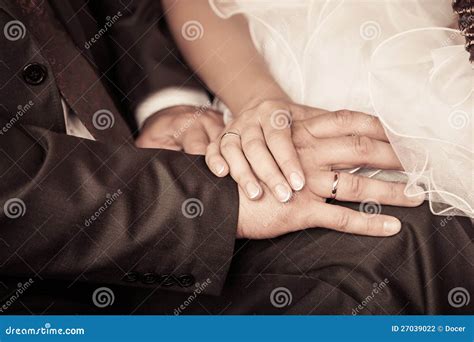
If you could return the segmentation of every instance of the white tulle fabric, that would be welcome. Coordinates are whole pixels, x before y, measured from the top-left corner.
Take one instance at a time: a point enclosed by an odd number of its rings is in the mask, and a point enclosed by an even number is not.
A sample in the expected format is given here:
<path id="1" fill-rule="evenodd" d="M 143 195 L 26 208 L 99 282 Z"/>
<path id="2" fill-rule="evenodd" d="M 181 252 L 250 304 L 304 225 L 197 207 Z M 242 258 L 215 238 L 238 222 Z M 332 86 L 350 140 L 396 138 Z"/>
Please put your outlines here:
<path id="1" fill-rule="evenodd" d="M 417 195 L 415 185 L 423 186 L 434 214 L 474 216 L 474 163 L 473 152 L 474 70 L 464 49 L 464 39 L 454 27 L 457 19 L 453 13 L 450 0 L 217 0 L 210 0 L 210 4 L 216 14 L 223 18 L 228 18 L 236 14 L 245 14 L 254 43 L 267 62 L 274 77 L 295 102 L 329 110 L 348 109 L 376 115 L 383 122 L 390 140 L 408 176 L 407 195 Z"/>

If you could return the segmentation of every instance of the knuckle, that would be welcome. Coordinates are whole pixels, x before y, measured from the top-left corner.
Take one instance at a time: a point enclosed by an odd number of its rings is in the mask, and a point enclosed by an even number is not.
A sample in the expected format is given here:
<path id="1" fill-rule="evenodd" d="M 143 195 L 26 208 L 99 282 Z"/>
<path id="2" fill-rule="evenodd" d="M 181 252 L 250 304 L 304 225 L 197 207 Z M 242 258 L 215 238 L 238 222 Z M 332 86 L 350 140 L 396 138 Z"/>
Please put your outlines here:
<path id="1" fill-rule="evenodd" d="M 390 202 L 394 202 L 395 201 L 400 197 L 399 190 L 395 184 L 390 184 L 389 187 L 387 194 L 388 199 Z"/>
<path id="2" fill-rule="evenodd" d="M 346 212 L 340 214 L 336 220 L 336 228 L 341 231 L 346 232 L 344 231 L 348 231 L 349 227 L 350 219 L 350 215 Z"/>
<path id="3" fill-rule="evenodd" d="M 226 139 L 228 140 L 222 142 L 220 148 L 220 150 L 224 153 L 228 153 L 234 149 L 236 148 L 235 143 L 229 141 L 229 139 Z"/>
<path id="4" fill-rule="evenodd" d="M 286 128 L 281 130 L 273 129 L 266 133 L 266 138 L 267 144 L 272 145 L 276 144 L 276 143 L 280 142 L 281 139 L 285 139 L 286 137 L 286 133 L 290 133 L 290 128 Z"/>
<path id="5" fill-rule="evenodd" d="M 357 176 L 353 176 L 350 181 L 349 188 L 349 192 L 351 196 L 355 199 L 357 199 L 361 198 L 363 191 L 363 180 L 361 177 Z"/>
<path id="6" fill-rule="evenodd" d="M 376 220 L 369 218 L 368 217 L 365 221 L 364 226 L 362 233 L 366 235 L 374 235 L 374 234 L 377 229 L 377 227 Z"/>
<path id="7" fill-rule="evenodd" d="M 242 146 L 244 150 L 251 154 L 253 154 L 257 153 L 262 150 L 265 146 L 264 142 L 262 139 L 258 138 L 254 137 L 256 138 L 252 138 L 242 143 Z"/>
<path id="8" fill-rule="evenodd" d="M 353 118 L 353 112 L 349 110 L 339 110 L 335 112 L 334 111 L 334 116 L 333 116 L 335 124 L 340 127 L 350 126 L 352 122 Z"/>
<path id="9" fill-rule="evenodd" d="M 369 153 L 373 150 L 373 140 L 365 136 L 356 136 L 354 137 L 353 138 L 353 146 L 355 153 L 359 156 L 363 158 L 366 158 Z"/>

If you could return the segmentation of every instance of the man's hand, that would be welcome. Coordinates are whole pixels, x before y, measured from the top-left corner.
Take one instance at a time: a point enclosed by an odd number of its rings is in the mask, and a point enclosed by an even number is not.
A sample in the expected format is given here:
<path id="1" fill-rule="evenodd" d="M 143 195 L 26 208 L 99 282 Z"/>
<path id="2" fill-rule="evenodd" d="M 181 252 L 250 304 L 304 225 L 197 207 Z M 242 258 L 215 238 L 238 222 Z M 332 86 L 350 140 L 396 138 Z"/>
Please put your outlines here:
<path id="1" fill-rule="evenodd" d="M 272 196 L 265 193 L 260 201 L 250 201 L 239 187 L 240 205 L 237 237 L 255 239 L 271 238 L 302 229 L 316 227 L 327 228 L 349 233 L 374 236 L 390 236 L 399 232 L 401 224 L 397 218 L 378 214 L 368 214 L 325 202 L 326 198 L 330 198 L 334 180 L 333 167 L 344 168 L 363 166 L 395 170 L 400 170 L 401 166 L 394 152 L 387 141 L 383 128 L 376 118 L 360 113 L 342 111 L 340 112 L 327 112 L 309 119 L 294 122 L 292 128 L 293 140 L 307 178 L 307 185 L 302 191 L 295 193 L 289 203 L 280 203 Z M 335 198 L 342 201 L 359 202 L 369 201 L 378 204 L 412 207 L 420 205 L 423 201 L 423 197 L 408 197 L 404 195 L 404 184 L 381 181 L 341 172 Z"/>
<path id="2" fill-rule="evenodd" d="M 136 146 L 143 148 L 159 148 L 175 150 L 182 150 L 187 153 L 192 154 L 200 154 L 204 155 L 209 142 L 215 140 L 222 131 L 224 126 L 222 114 L 206 108 L 189 106 L 175 106 L 157 112 L 146 120 L 139 136 L 136 141 Z"/>

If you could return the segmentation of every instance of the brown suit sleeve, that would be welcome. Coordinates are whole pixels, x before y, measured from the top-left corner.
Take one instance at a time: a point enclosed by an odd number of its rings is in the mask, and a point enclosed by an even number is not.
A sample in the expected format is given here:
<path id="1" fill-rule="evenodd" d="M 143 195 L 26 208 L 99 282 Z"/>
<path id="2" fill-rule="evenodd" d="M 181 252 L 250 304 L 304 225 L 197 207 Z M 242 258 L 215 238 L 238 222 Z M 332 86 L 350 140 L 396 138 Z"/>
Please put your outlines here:
<path id="1" fill-rule="evenodd" d="M 194 283 L 209 282 L 204 292 L 210 294 L 219 294 L 223 286 L 233 252 L 238 213 L 238 196 L 236 187 L 230 178 L 217 179 L 208 172 L 202 157 L 164 150 L 139 150 L 128 144 L 109 146 L 93 141 L 74 138 L 31 126 L 20 127 L 16 125 L 0 135 L 0 276 L 35 276 L 46 279 L 57 279 L 140 286 L 169 286 L 169 290 L 194 291 Z"/>

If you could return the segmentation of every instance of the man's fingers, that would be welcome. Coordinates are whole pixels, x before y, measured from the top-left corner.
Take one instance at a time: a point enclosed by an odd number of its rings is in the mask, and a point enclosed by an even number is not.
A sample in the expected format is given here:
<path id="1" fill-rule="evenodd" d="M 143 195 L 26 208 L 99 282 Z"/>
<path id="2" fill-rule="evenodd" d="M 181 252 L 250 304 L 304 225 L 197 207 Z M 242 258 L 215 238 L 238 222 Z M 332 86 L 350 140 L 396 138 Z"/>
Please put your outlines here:
<path id="1" fill-rule="evenodd" d="M 224 123 L 223 125 L 222 118 L 220 121 L 210 118 L 205 118 L 203 121 L 203 125 L 209 137 L 209 140 L 212 141 L 217 140 L 222 132 L 224 128 Z"/>
<path id="2" fill-rule="evenodd" d="M 202 126 L 198 129 L 197 127 L 186 131 L 179 138 L 181 142 L 184 152 L 191 154 L 204 155 L 206 152 L 207 147 L 209 143 L 209 139 L 206 132 Z"/>
<path id="3" fill-rule="evenodd" d="M 252 168 L 256 176 L 272 191 L 275 198 L 281 202 L 286 202 L 291 198 L 292 192 L 285 178 L 282 174 L 272 155 L 268 149 L 262 132 L 260 127 L 255 126 L 248 129 L 242 136 L 242 146 L 244 153 Z"/>
<path id="4" fill-rule="evenodd" d="M 401 223 L 397 218 L 385 215 L 377 214 L 370 214 L 356 211 L 340 206 L 324 203 L 319 203 L 317 212 L 310 212 L 308 218 L 308 225 L 312 225 L 318 227 L 331 229 L 347 233 L 371 236 L 378 236 L 380 237 L 396 235 L 401 229 Z"/>
<path id="5" fill-rule="evenodd" d="M 173 137 L 166 136 L 157 137 L 153 139 L 145 135 L 140 135 L 135 141 L 135 145 L 140 148 L 146 148 L 163 149 L 179 151 L 181 150 L 180 143 L 179 145 Z"/>
<path id="6" fill-rule="evenodd" d="M 216 176 L 221 177 L 226 176 L 229 172 L 229 167 L 227 163 L 220 153 L 220 149 L 219 144 L 220 140 L 219 139 L 209 144 L 206 151 L 206 155 L 205 160 L 208 167 Z"/>
<path id="7" fill-rule="evenodd" d="M 233 134 L 229 134 L 222 137 L 220 141 L 220 151 L 229 166 L 231 176 L 245 192 L 248 198 L 252 200 L 255 200 L 261 197 L 263 191 L 248 162 L 243 153 L 239 136 Z"/>
<path id="8" fill-rule="evenodd" d="M 337 137 L 347 135 L 360 135 L 370 137 L 377 140 L 388 141 L 382 125 L 376 117 L 362 113 L 344 110 L 334 112 L 330 112 L 310 118 L 301 122 L 312 135 L 317 138 L 324 138 Z"/>
<path id="9" fill-rule="evenodd" d="M 305 181 L 304 173 L 292 139 L 291 130 L 292 119 L 289 111 L 277 110 L 271 115 L 270 120 L 263 120 L 266 122 L 261 122 L 266 143 L 277 164 L 293 190 L 298 191 L 304 187 Z"/>
<path id="10" fill-rule="evenodd" d="M 350 174 L 346 173 L 340 172 L 338 178 L 336 197 L 335 198 L 340 201 L 363 202 L 388 205 L 410 207 L 414 207 L 419 205 L 424 201 L 424 196 L 408 197 L 404 194 L 406 184 L 391 182 L 387 182 Z M 311 189 L 318 195 L 325 198 L 330 198 L 335 178 L 335 172 L 323 171 L 317 173 L 310 179 L 311 185 Z"/>
<path id="11" fill-rule="evenodd" d="M 403 170 L 398 158 L 389 143 L 383 142 L 379 140 L 369 138 L 365 136 L 348 136 L 344 137 L 323 139 L 319 140 L 317 145 L 315 145 L 316 150 L 315 153 L 307 153 L 305 158 L 313 159 L 310 162 L 312 162 L 316 159 L 320 165 L 347 165 L 364 166 L 383 169 L 396 170 Z"/>

